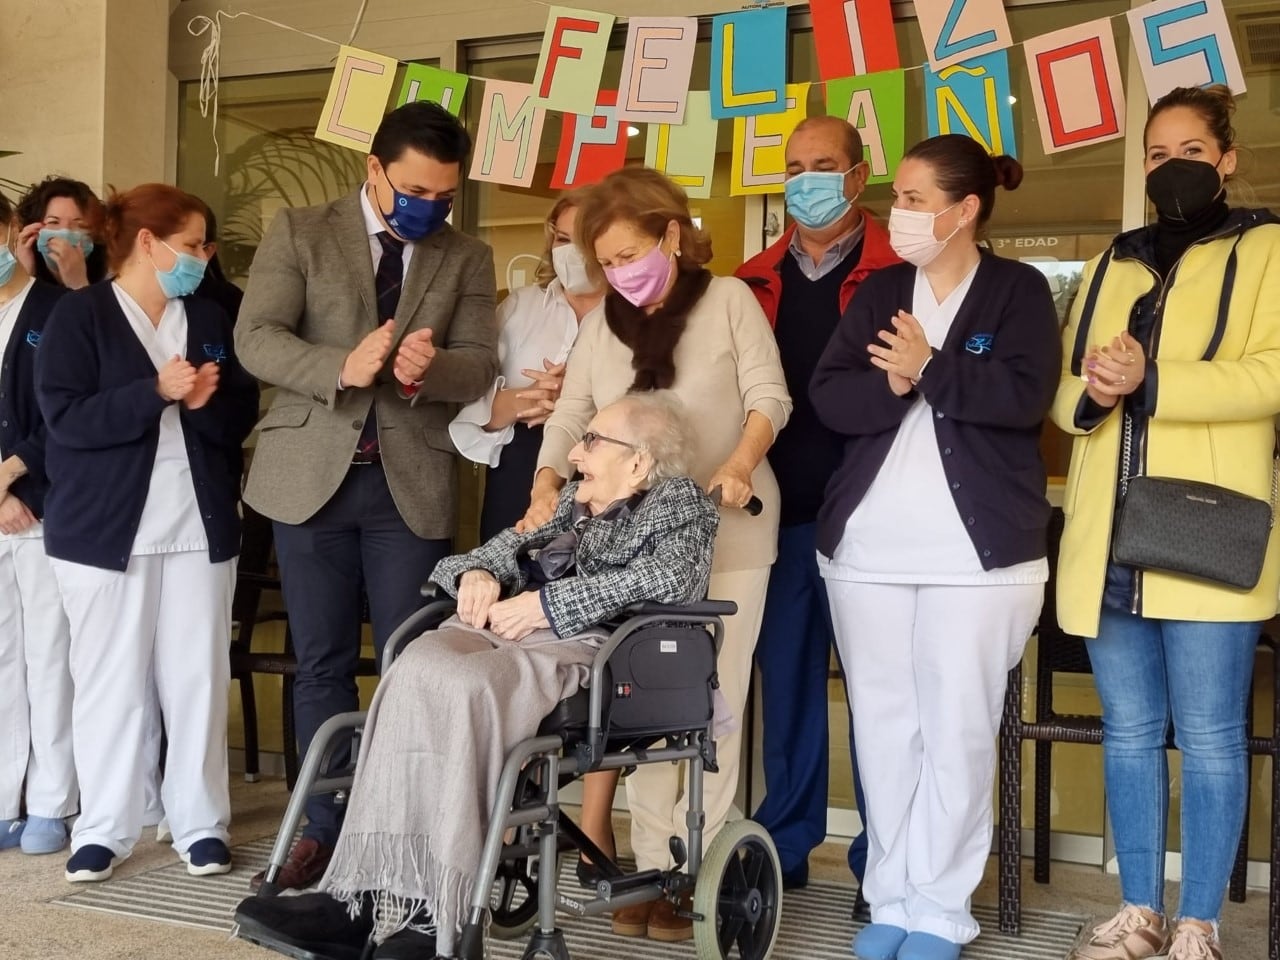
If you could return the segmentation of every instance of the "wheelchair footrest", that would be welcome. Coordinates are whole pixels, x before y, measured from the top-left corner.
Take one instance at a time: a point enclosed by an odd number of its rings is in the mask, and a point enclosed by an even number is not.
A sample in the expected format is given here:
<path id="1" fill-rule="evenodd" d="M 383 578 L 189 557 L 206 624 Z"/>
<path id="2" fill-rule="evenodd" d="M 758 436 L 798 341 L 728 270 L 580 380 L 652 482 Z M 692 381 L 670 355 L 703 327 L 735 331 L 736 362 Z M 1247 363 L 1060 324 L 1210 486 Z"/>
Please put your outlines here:
<path id="1" fill-rule="evenodd" d="M 660 885 L 664 877 L 664 871 L 653 869 L 613 878 L 603 878 L 598 881 L 596 889 L 599 896 L 605 900 L 649 886 Z"/>

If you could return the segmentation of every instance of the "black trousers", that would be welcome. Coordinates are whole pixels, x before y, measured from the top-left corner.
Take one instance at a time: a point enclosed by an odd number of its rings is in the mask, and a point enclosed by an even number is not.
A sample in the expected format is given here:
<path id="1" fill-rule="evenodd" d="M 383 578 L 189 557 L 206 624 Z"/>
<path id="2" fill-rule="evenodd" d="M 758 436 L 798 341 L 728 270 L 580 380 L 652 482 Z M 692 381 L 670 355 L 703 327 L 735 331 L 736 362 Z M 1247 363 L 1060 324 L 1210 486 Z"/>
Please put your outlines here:
<path id="1" fill-rule="evenodd" d="M 353 465 L 333 498 L 308 521 L 297 525 L 274 522 L 274 536 L 285 601 L 298 665 L 293 695 L 300 752 L 305 753 L 322 722 L 337 714 L 360 709 L 356 675 L 361 633 L 362 589 L 367 596 L 378 663 L 386 641 L 395 628 L 421 605 L 420 590 L 438 561 L 450 552 L 450 540 L 424 540 L 409 530 L 392 499 L 381 464 Z M 335 843 L 341 827 L 341 811 L 330 796 L 313 798 L 307 805 L 308 823 L 303 833 L 329 846 Z M 335 766 L 346 763 L 345 755 L 336 755 Z"/>

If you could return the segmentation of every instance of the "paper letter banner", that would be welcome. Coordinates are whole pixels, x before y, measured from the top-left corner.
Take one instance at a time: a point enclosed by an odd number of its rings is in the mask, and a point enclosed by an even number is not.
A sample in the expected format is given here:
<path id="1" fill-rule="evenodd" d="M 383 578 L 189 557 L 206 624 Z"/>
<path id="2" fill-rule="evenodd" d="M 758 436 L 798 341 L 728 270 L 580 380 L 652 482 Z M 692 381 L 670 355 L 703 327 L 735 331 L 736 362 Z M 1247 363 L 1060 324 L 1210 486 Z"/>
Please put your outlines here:
<path id="1" fill-rule="evenodd" d="M 562 7 L 552 6 L 550 12 L 534 81 L 538 108 L 590 115 L 594 109 L 610 35 L 615 19 L 613 15 Z"/>
<path id="2" fill-rule="evenodd" d="M 394 82 L 398 62 L 394 59 L 344 45 L 340 47 L 335 69 L 315 134 L 317 139 L 367 153 L 374 134 L 385 113 Z"/>
<path id="3" fill-rule="evenodd" d="M 565 114 L 555 168 L 549 185 L 553 189 L 565 189 L 595 183 L 609 173 L 622 167 L 625 163 L 627 147 L 627 124 L 620 123 L 616 115 L 617 91 L 601 90 L 598 96 L 598 103 L 594 113 L 588 116 Z"/>
<path id="4" fill-rule="evenodd" d="M 682 123 L 696 46 L 698 24 L 696 18 L 630 18 L 628 25 L 628 33 L 622 66 L 617 113 L 619 120 L 640 123 Z"/>
<path id="5" fill-rule="evenodd" d="M 712 197 L 712 186 L 719 124 L 710 115 L 710 93 L 706 91 L 690 91 L 688 95 L 683 125 L 651 124 L 647 126 L 645 165 L 665 174 L 684 189 L 690 198 L 705 199 Z"/>
<path id="6" fill-rule="evenodd" d="M 965 134 L 976 140 L 991 154 L 1016 156 L 1015 132 L 1010 96 L 1010 80 L 1007 51 L 1001 50 L 994 53 L 946 68 L 937 73 L 925 66 L 925 90 L 929 136 L 951 133 Z"/>
<path id="7" fill-rule="evenodd" d="M 411 63 L 406 66 L 405 77 L 397 101 L 397 107 L 413 102 L 428 101 L 438 103 L 455 116 L 459 116 L 463 97 L 469 79 L 467 75 L 443 70 L 429 66 Z"/>
<path id="8" fill-rule="evenodd" d="M 730 196 L 783 192 L 785 177 L 785 143 L 795 128 L 806 116 L 806 101 L 810 83 L 785 85 L 785 112 L 777 114 L 755 115 L 735 118 L 733 126 L 733 143 Z"/>
<path id="9" fill-rule="evenodd" d="M 513 185 L 528 188 L 532 184 L 546 111 L 536 107 L 533 85 L 488 79 L 484 85 L 484 94 L 470 173 L 471 180 Z"/>
<path id="10" fill-rule="evenodd" d="M 820 78 L 827 81 L 899 68 L 900 63 L 891 10 L 891 0 L 811 0 L 810 5 Z"/>
<path id="11" fill-rule="evenodd" d="M 1200 86 L 1212 83 L 1227 84 L 1237 96 L 1247 89 L 1221 0 L 1154 0 L 1127 13 L 1142 75 L 1152 104 L 1169 91 L 1179 86 Z"/>
<path id="12" fill-rule="evenodd" d="M 897 166 L 905 152 L 905 125 L 906 103 L 905 72 L 901 69 L 830 81 L 826 85 L 827 114 L 846 120 L 859 131 L 864 147 L 864 158 L 872 168 L 867 184 L 891 182 Z"/>
<path id="13" fill-rule="evenodd" d="M 1104 18 L 1034 38 L 1024 43 L 1028 72 L 1044 150 L 1048 154 L 1099 143 L 1122 137 L 1125 131 L 1125 96 L 1114 37 L 1109 19 Z"/>
<path id="14" fill-rule="evenodd" d="M 1012 37 L 1002 0 L 916 0 L 916 11 L 930 65 L 935 72 L 959 62 L 978 58 L 988 53 L 1004 49 L 1012 45 Z"/>
<path id="15" fill-rule="evenodd" d="M 711 114 L 716 119 L 778 113 L 785 111 L 786 7 L 775 6 L 712 17 L 711 80 Z"/>

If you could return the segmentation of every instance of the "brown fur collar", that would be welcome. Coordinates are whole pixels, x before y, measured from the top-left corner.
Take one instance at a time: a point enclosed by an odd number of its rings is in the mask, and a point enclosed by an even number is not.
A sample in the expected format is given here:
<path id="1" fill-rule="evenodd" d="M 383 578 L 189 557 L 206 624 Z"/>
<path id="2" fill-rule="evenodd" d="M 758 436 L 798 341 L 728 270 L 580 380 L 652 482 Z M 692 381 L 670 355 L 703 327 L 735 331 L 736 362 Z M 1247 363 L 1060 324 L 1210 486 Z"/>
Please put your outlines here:
<path id="1" fill-rule="evenodd" d="M 615 291 L 610 290 L 605 299 L 605 317 L 610 329 L 633 353 L 632 366 L 636 373 L 630 392 L 637 392 L 671 388 L 675 379 L 674 351 L 685 329 L 688 315 L 709 286 L 713 274 L 703 268 L 680 272 L 665 303 L 653 313 L 647 315 Z"/>

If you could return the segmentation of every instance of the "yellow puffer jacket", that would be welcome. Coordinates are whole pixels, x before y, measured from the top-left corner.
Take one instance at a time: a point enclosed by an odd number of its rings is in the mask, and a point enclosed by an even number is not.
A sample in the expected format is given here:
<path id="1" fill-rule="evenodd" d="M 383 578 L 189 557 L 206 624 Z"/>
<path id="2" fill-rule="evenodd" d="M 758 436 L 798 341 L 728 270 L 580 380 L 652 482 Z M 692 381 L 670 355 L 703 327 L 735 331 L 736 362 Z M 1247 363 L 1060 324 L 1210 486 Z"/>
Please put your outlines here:
<path id="1" fill-rule="evenodd" d="M 1131 473 L 1198 480 L 1220 485 L 1263 500 L 1271 499 L 1276 414 L 1280 412 L 1280 221 L 1266 211 L 1234 210 L 1223 228 L 1190 248 L 1176 266 L 1158 304 L 1146 405 L 1154 404 L 1142 449 L 1133 451 Z M 1086 389 L 1078 374 L 1082 355 L 1095 345 L 1105 345 L 1127 328 L 1134 305 L 1161 282 L 1149 263 L 1150 233 L 1144 229 L 1119 236 L 1108 253 L 1088 264 L 1064 336 L 1064 370 L 1051 417 L 1060 428 L 1075 436 L 1064 498 L 1065 525 L 1058 568 L 1057 598 L 1059 623 L 1069 634 L 1096 637 L 1111 542 L 1123 429 L 1120 405 L 1092 429 L 1077 426 L 1076 418 Z M 1280 584 L 1280 541 L 1273 530 L 1260 582 L 1249 591 L 1153 572 L 1140 574 L 1137 611 L 1147 618 L 1213 622 L 1263 621 L 1275 615 Z"/>

